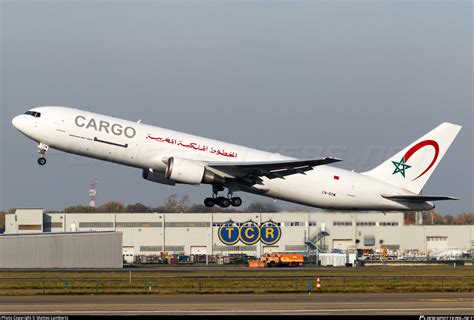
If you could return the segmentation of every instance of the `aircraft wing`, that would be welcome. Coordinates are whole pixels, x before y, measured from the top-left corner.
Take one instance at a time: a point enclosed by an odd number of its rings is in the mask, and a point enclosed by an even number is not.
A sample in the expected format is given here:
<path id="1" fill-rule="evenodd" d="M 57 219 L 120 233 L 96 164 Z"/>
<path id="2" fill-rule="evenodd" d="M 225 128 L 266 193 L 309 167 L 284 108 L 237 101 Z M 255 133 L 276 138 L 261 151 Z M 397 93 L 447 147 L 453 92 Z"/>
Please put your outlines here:
<path id="1" fill-rule="evenodd" d="M 460 200 L 458 199 L 453 197 L 445 196 L 432 196 L 426 195 L 428 196 L 422 195 L 382 195 L 384 198 L 397 201 L 406 201 L 419 202 L 432 201 L 453 200 Z"/>
<path id="2" fill-rule="evenodd" d="M 252 162 L 210 162 L 206 164 L 208 168 L 226 176 L 228 178 L 233 178 L 249 185 L 257 184 L 262 182 L 261 177 L 266 177 L 270 179 L 279 178 L 284 179 L 285 176 L 296 174 L 305 174 L 306 171 L 312 170 L 314 166 L 324 165 L 341 161 L 341 159 L 326 157 L 327 158 L 315 159 L 301 159 L 274 161 Z"/>

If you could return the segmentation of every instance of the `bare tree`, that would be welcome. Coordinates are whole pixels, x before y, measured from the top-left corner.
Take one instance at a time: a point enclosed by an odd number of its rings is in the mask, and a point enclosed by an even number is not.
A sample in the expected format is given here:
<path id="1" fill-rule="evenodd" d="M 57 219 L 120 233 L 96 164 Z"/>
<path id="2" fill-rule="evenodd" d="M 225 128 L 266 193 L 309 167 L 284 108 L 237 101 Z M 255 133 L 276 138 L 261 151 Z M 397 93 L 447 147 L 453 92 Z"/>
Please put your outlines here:
<path id="1" fill-rule="evenodd" d="M 455 223 L 457 224 L 470 225 L 474 225 L 474 212 L 470 213 L 462 213 L 458 215 L 455 219 Z"/>
<path id="2" fill-rule="evenodd" d="M 95 213 L 96 211 L 97 210 L 93 207 L 81 205 L 74 205 L 72 206 L 67 207 L 62 211 L 65 213 Z"/>
<path id="3" fill-rule="evenodd" d="M 169 213 L 177 213 L 188 212 L 190 205 L 190 203 L 189 196 L 185 195 L 179 200 L 177 199 L 177 195 L 173 194 L 166 199 L 162 206 L 157 207 L 152 210 L 156 212 Z"/>
<path id="4" fill-rule="evenodd" d="M 279 207 L 273 203 L 268 203 L 254 202 L 250 204 L 249 205 L 246 209 L 246 211 L 251 212 L 278 212 L 282 210 Z"/>
<path id="5" fill-rule="evenodd" d="M 96 209 L 97 212 L 106 213 L 121 213 L 125 212 L 125 207 L 121 202 L 115 201 L 111 201 L 103 204 Z"/>
<path id="6" fill-rule="evenodd" d="M 148 213 L 152 212 L 152 209 L 150 207 L 140 203 L 136 203 L 134 204 L 130 204 L 126 206 L 125 212 L 134 213 Z"/>
<path id="7" fill-rule="evenodd" d="M 5 230 L 5 218 L 6 212 L 0 211 L 0 230 Z"/>

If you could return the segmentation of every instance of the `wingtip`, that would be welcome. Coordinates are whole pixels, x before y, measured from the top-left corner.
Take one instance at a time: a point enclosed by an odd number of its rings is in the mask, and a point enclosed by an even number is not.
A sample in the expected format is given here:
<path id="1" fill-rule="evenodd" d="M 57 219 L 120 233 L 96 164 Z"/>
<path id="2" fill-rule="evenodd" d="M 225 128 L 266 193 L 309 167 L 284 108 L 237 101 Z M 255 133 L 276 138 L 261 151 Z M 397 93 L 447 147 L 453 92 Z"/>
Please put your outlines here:
<path id="1" fill-rule="evenodd" d="M 338 162 L 343 161 L 342 159 L 333 157 L 325 157 L 325 159 L 330 160 L 332 160 L 334 162 Z"/>

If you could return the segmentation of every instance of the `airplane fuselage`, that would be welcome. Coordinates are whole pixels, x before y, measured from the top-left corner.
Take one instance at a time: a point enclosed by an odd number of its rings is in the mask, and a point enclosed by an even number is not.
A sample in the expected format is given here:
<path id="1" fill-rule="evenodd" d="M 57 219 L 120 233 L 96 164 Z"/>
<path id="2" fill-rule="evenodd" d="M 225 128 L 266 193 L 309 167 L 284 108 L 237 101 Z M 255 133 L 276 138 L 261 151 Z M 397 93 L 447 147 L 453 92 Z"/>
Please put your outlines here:
<path id="1" fill-rule="evenodd" d="M 30 110 L 40 113 L 40 118 L 27 115 L 18 115 L 12 123 L 24 134 L 33 140 L 61 151 L 161 173 L 166 171 L 166 158 L 175 157 L 197 161 L 240 162 L 289 160 L 294 158 L 180 132 L 76 109 L 61 107 L 39 107 Z M 382 197 L 383 194 L 397 194 L 404 195 L 413 193 L 370 176 L 325 165 L 318 166 L 304 174 L 294 174 L 281 179 L 262 178 L 263 183 L 250 186 L 233 181 L 226 182 L 226 187 L 269 197 L 320 208 L 347 210 L 429 210 L 435 206 L 429 202 L 418 203 L 393 201 Z"/>

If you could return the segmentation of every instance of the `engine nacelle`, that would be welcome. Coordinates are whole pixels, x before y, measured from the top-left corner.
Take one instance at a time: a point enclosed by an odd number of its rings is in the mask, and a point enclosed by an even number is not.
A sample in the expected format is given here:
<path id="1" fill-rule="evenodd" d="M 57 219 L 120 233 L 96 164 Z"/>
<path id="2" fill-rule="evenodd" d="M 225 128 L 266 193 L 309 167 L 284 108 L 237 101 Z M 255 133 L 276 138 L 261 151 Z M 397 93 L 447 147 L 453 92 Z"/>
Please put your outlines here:
<path id="1" fill-rule="evenodd" d="M 145 170 L 147 169 L 143 170 L 142 177 L 147 180 L 154 182 L 163 184 L 168 185 L 174 185 L 177 183 L 174 181 L 170 180 L 165 177 L 165 174 L 160 172 L 147 170 Z"/>
<path id="2" fill-rule="evenodd" d="M 168 160 L 167 167 L 165 173 L 165 178 L 171 180 L 181 183 L 196 185 L 201 183 L 218 184 L 224 184 L 224 178 L 215 174 L 207 169 L 204 164 L 192 160 L 174 157 L 170 157 Z"/>

